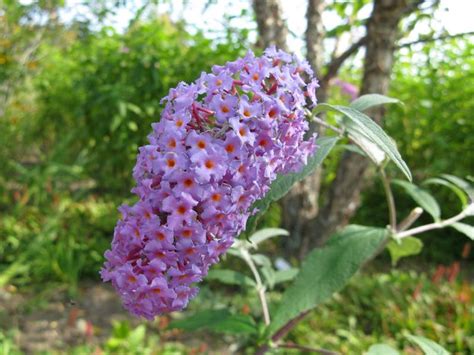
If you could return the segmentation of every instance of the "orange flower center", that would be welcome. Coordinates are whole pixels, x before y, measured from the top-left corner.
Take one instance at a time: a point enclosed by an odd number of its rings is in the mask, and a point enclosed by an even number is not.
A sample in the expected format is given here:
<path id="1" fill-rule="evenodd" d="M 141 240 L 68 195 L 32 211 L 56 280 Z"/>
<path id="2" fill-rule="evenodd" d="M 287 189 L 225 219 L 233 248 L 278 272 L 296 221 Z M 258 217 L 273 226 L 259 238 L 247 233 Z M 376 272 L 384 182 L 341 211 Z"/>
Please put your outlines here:
<path id="1" fill-rule="evenodd" d="M 157 240 L 163 241 L 165 239 L 165 235 L 161 232 L 157 232 L 155 235 Z"/>
<path id="2" fill-rule="evenodd" d="M 256 81 L 259 79 L 259 74 L 258 73 L 254 73 L 252 77 L 253 80 Z"/>
<path id="3" fill-rule="evenodd" d="M 239 131 L 240 136 L 245 136 L 246 134 L 246 132 L 244 128 L 240 128 Z"/>
<path id="4" fill-rule="evenodd" d="M 128 281 L 133 283 L 137 282 L 137 280 L 135 276 L 133 275 L 129 275 L 127 278 Z"/>
<path id="5" fill-rule="evenodd" d="M 274 108 L 272 108 L 271 110 L 270 108 L 269 114 L 268 112 L 270 118 L 274 118 L 276 116 L 277 112 L 278 111 Z"/>
<path id="6" fill-rule="evenodd" d="M 189 179 L 185 179 L 184 182 L 183 182 L 186 187 L 189 188 L 193 186 L 193 182 L 192 179 L 188 178 Z"/>
<path id="7" fill-rule="evenodd" d="M 185 214 L 187 210 L 185 206 L 184 205 L 180 205 L 177 210 L 179 214 L 183 215 L 184 214 Z"/>
<path id="8" fill-rule="evenodd" d="M 203 149 L 207 146 L 206 145 L 205 141 L 201 140 L 200 139 L 197 143 L 198 148 Z"/>
<path id="9" fill-rule="evenodd" d="M 176 164 L 176 161 L 175 160 L 170 158 L 171 159 L 167 159 L 167 165 L 169 168 L 173 168 Z"/>
<path id="10" fill-rule="evenodd" d="M 178 119 L 176 122 L 176 126 L 178 127 L 182 127 L 184 123 L 182 119 Z"/>
<path id="11" fill-rule="evenodd" d="M 192 233 L 192 231 L 188 229 L 187 229 L 183 231 L 182 234 L 183 237 L 187 238 L 191 237 Z"/>
<path id="12" fill-rule="evenodd" d="M 164 257 L 165 255 L 166 254 L 162 251 L 157 251 L 154 253 L 155 257 L 160 259 Z"/>
<path id="13" fill-rule="evenodd" d="M 235 150 L 235 148 L 233 144 L 230 143 L 226 145 L 225 150 L 229 153 L 233 153 Z"/>
<path id="14" fill-rule="evenodd" d="M 221 107 L 221 111 L 224 113 L 228 113 L 230 110 L 228 106 L 226 105 L 222 105 Z"/>
<path id="15" fill-rule="evenodd" d="M 251 115 L 250 111 L 247 109 L 245 109 L 243 113 L 245 117 L 250 117 Z"/>
<path id="16" fill-rule="evenodd" d="M 170 148 L 176 148 L 176 140 L 173 138 L 169 140 L 168 145 Z"/>
<path id="17" fill-rule="evenodd" d="M 212 160 L 206 160 L 205 165 L 206 168 L 210 169 L 214 168 L 215 164 Z"/>
<path id="18" fill-rule="evenodd" d="M 221 194 L 217 193 L 214 193 L 211 197 L 211 199 L 215 202 L 219 202 L 221 199 Z"/>
<path id="19" fill-rule="evenodd" d="M 216 81 L 216 85 L 218 86 L 222 85 L 223 81 L 221 79 L 217 79 Z"/>

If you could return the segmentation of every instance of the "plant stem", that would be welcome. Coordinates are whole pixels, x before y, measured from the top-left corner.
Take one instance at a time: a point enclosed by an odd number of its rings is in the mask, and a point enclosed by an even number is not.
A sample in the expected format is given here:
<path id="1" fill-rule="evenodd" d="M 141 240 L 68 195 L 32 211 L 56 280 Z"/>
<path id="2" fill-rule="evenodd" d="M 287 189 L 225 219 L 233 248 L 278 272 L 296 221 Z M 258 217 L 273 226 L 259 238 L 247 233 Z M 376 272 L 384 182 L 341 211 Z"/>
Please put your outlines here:
<path id="1" fill-rule="evenodd" d="M 338 133 L 339 136 L 343 136 L 345 132 L 344 131 L 344 130 L 330 124 L 314 115 L 308 110 L 306 110 L 307 115 L 314 121 L 322 126 L 332 130 L 337 133 Z"/>
<path id="2" fill-rule="evenodd" d="M 387 201 L 388 208 L 389 212 L 389 216 L 390 228 L 393 232 L 395 232 L 397 227 L 396 214 L 396 209 L 395 202 L 392 191 L 390 186 L 390 182 L 387 176 L 386 175 L 384 168 L 380 168 L 380 174 L 384 189 Z"/>
<path id="3" fill-rule="evenodd" d="M 276 343 L 282 338 L 288 334 L 298 323 L 310 313 L 310 310 L 308 310 L 303 312 L 296 317 L 289 321 L 282 327 L 271 336 L 271 340 L 274 344 Z M 270 348 L 270 343 L 265 343 L 267 344 L 263 344 L 259 349 L 258 348 L 255 354 L 257 355 L 261 355 L 266 353 Z M 276 347 L 274 345 L 271 347 Z"/>
<path id="4" fill-rule="evenodd" d="M 319 124 L 323 126 L 332 130 L 342 136 L 344 135 L 344 130 L 338 128 L 317 117 L 316 116 L 312 116 L 312 119 Z"/>
<path id="5" fill-rule="evenodd" d="M 412 226 L 415 221 L 420 217 L 424 210 L 420 207 L 415 207 L 410 213 L 404 220 L 398 224 L 397 228 L 397 232 L 401 232 Z"/>
<path id="6" fill-rule="evenodd" d="M 470 215 L 474 212 L 474 203 L 469 204 L 462 212 L 446 220 L 429 224 L 411 229 L 395 234 L 395 238 L 401 239 L 410 236 L 422 233 L 430 230 L 443 228 L 457 222 Z"/>
<path id="7" fill-rule="evenodd" d="M 257 269 L 250 255 L 247 250 L 241 248 L 241 251 L 243 258 L 246 262 L 251 270 L 254 276 L 256 283 L 256 287 L 261 303 L 264 320 L 265 325 L 269 326 L 270 322 L 270 316 L 266 299 L 265 291 L 265 287 L 262 281 Z"/>

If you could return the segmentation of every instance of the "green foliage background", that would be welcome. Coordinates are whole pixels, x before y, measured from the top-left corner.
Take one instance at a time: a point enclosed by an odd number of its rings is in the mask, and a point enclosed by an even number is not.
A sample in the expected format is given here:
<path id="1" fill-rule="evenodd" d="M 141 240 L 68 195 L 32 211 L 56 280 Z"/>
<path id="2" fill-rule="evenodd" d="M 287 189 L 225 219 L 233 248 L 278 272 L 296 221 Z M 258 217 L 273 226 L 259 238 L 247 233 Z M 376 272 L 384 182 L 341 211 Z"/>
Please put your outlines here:
<path id="1" fill-rule="evenodd" d="M 394 139 L 405 160 L 413 173 L 416 183 L 443 173 L 447 173 L 470 179 L 473 179 L 474 155 L 472 148 L 474 144 L 474 102 L 472 98 L 474 94 L 474 46 L 470 40 L 459 39 L 446 42 L 441 45 L 427 44 L 420 49 L 399 53 L 394 70 L 390 96 L 398 98 L 404 103 L 404 107 L 392 106 L 388 108 L 383 126 Z M 429 232 L 429 243 L 425 243 L 424 250 L 420 258 L 430 262 L 447 263 L 459 258 L 466 241 L 464 236 L 452 229 Z M 376 180 L 362 196 L 362 207 L 354 219 L 357 223 L 368 224 L 378 221 L 386 222 L 387 209 L 378 207 L 384 199 L 383 190 L 380 182 Z M 459 201 L 449 190 L 441 189 L 430 185 L 428 188 L 440 202 L 443 219 L 455 215 L 461 208 Z M 400 188 L 394 186 L 397 202 L 397 208 L 400 218 L 406 216 L 416 205 Z M 418 222 L 421 224 L 430 223 L 430 216 L 425 213 Z"/>

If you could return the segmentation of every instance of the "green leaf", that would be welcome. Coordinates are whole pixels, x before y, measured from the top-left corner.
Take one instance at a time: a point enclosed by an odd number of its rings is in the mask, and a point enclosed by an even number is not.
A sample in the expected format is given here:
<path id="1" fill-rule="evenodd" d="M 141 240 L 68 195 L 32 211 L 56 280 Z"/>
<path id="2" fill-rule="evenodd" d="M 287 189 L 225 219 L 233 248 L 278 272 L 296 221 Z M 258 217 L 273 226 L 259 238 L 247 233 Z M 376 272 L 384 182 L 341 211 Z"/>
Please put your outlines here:
<path id="1" fill-rule="evenodd" d="M 263 266 L 271 268 L 272 266 L 271 260 L 265 255 L 261 254 L 250 254 L 250 256 L 255 263 L 260 266 Z"/>
<path id="2" fill-rule="evenodd" d="M 289 269 L 276 271 L 274 277 L 274 284 L 277 284 L 293 280 L 297 275 L 299 273 L 299 269 L 297 268 L 291 268 Z"/>
<path id="3" fill-rule="evenodd" d="M 429 339 L 420 336 L 408 335 L 410 334 L 406 335 L 406 336 L 409 340 L 417 345 L 422 349 L 425 354 L 426 355 L 449 355 L 450 353 L 440 345 Z"/>
<path id="4" fill-rule="evenodd" d="M 347 227 L 342 231 L 333 236 L 323 248 L 314 249 L 304 260 L 300 271 L 292 285 L 286 290 L 270 324 L 269 329 L 270 334 L 275 333 L 288 322 L 330 298 L 336 292 L 341 290 L 362 264 L 372 257 L 387 237 L 387 230 L 378 228 L 353 225 Z"/>
<path id="5" fill-rule="evenodd" d="M 214 280 L 219 281 L 225 284 L 242 286 L 243 287 L 255 287 L 255 281 L 249 277 L 239 272 L 231 270 L 223 269 L 216 270 L 210 270 L 206 278 L 208 280 Z"/>
<path id="6" fill-rule="evenodd" d="M 275 271 L 271 265 L 262 265 L 262 266 L 260 269 L 261 272 L 266 282 L 266 283 L 270 289 L 274 289 L 273 288 L 275 284 Z"/>
<path id="7" fill-rule="evenodd" d="M 375 344 L 371 346 L 366 354 L 367 355 L 399 355 L 399 352 L 395 349 L 388 345 L 384 344 Z"/>
<path id="8" fill-rule="evenodd" d="M 117 114 L 115 115 L 114 115 L 110 125 L 110 131 L 113 132 L 120 126 L 124 119 L 124 116 Z"/>
<path id="9" fill-rule="evenodd" d="M 452 227 L 458 231 L 464 234 L 471 239 L 474 240 L 474 226 L 469 225 L 464 223 L 457 222 L 450 225 Z"/>
<path id="10" fill-rule="evenodd" d="M 364 134 L 360 134 L 359 132 L 353 130 L 349 130 L 349 137 L 353 142 L 357 142 L 358 147 L 362 150 L 364 156 L 369 157 L 377 166 L 381 166 L 381 164 L 385 161 L 386 157 L 385 153 L 375 144 L 371 141 L 365 138 Z"/>
<path id="11" fill-rule="evenodd" d="M 127 107 L 127 103 L 122 101 L 121 100 L 118 104 L 119 115 L 123 117 L 126 117 Z"/>
<path id="12" fill-rule="evenodd" d="M 415 255 L 419 254 L 423 247 L 423 243 L 420 239 L 413 237 L 409 236 L 401 239 L 397 241 L 398 240 L 392 240 L 387 244 L 387 248 L 390 254 L 393 266 L 395 266 L 400 259 L 404 257 Z"/>
<path id="13" fill-rule="evenodd" d="M 317 113 L 324 111 L 332 111 L 337 112 L 347 117 L 346 128 L 349 133 L 356 137 L 363 137 L 376 145 L 394 162 L 410 181 L 412 180 L 412 176 L 408 167 L 402 158 L 391 138 L 386 134 L 382 128 L 378 125 L 369 117 L 363 113 L 353 108 L 344 106 L 324 104 L 318 104 L 312 112 Z"/>
<path id="14" fill-rule="evenodd" d="M 470 183 L 463 179 L 453 175 L 446 174 L 442 174 L 441 177 L 450 182 L 454 184 L 465 191 L 465 192 L 468 196 L 470 201 L 474 201 L 474 188 Z"/>
<path id="15" fill-rule="evenodd" d="M 256 324 L 251 316 L 241 314 L 237 315 L 231 314 L 228 310 L 222 309 L 220 310 L 206 310 L 195 314 L 187 318 L 173 321 L 169 324 L 169 328 L 173 329 L 174 328 L 181 329 L 187 331 L 195 331 L 201 329 L 207 329 L 214 332 L 219 333 L 244 334 L 253 334 L 257 332 Z"/>
<path id="16" fill-rule="evenodd" d="M 127 125 L 130 130 L 134 132 L 136 132 L 138 130 L 138 126 L 136 122 L 133 121 L 129 121 Z"/>
<path id="17" fill-rule="evenodd" d="M 266 256 L 267 255 L 259 254 L 249 254 L 250 258 L 259 266 L 260 266 L 260 271 L 262 274 L 269 288 L 273 288 L 274 287 L 275 279 L 275 271 L 272 265 L 271 259 Z"/>
<path id="18" fill-rule="evenodd" d="M 125 104 L 127 105 L 127 109 L 139 116 L 142 116 L 143 112 L 141 108 L 138 106 L 134 104 L 129 102 L 129 103 Z"/>
<path id="19" fill-rule="evenodd" d="M 132 348 L 136 348 L 140 346 L 141 342 L 142 344 L 145 339 L 146 335 L 146 328 L 144 324 L 140 325 L 132 331 L 131 331 L 129 336 L 127 337 L 127 341 L 130 345 Z"/>
<path id="20" fill-rule="evenodd" d="M 269 192 L 262 199 L 255 202 L 252 207 L 258 209 L 259 213 L 250 217 L 248 220 L 246 230 L 251 231 L 254 229 L 259 215 L 265 212 L 268 208 L 271 202 L 277 201 L 285 195 L 295 183 L 302 180 L 312 173 L 322 162 L 326 157 L 339 139 L 335 137 L 324 137 L 317 139 L 316 143 L 318 147 L 315 154 L 308 158 L 308 163 L 300 172 L 283 175 L 278 176 L 276 180 L 271 184 Z"/>
<path id="21" fill-rule="evenodd" d="M 238 257 L 242 259 L 244 258 L 241 251 L 238 246 L 234 247 L 234 245 L 230 248 L 229 248 L 226 254 L 228 255 L 232 255 Z M 233 243 L 240 242 L 242 242 L 239 240 L 237 240 Z"/>
<path id="22" fill-rule="evenodd" d="M 393 180 L 392 182 L 397 185 L 403 188 L 407 194 L 409 194 L 419 205 L 421 207 L 433 217 L 435 221 L 439 221 L 441 213 L 439 205 L 430 193 L 409 182 L 404 181 L 400 180 Z"/>
<path id="23" fill-rule="evenodd" d="M 351 152 L 359 154 L 365 157 L 367 157 L 367 154 L 358 146 L 354 144 L 349 144 L 345 145 L 341 145 L 341 147 Z"/>
<path id="24" fill-rule="evenodd" d="M 431 185 L 433 184 L 445 186 L 451 189 L 459 198 L 463 207 L 467 206 L 468 202 L 468 200 L 464 191 L 456 185 L 446 180 L 438 178 L 431 178 L 426 180 L 421 184 L 426 185 Z"/>
<path id="25" fill-rule="evenodd" d="M 287 236 L 289 235 L 288 231 L 285 230 L 280 228 L 266 228 L 258 231 L 253 234 L 249 239 L 249 241 L 253 244 L 255 248 L 262 242 L 268 239 L 278 236 Z"/>
<path id="26" fill-rule="evenodd" d="M 386 104 L 399 104 L 404 105 L 400 100 L 382 95 L 378 94 L 367 94 L 359 97 L 350 103 L 350 107 L 359 111 L 364 111 L 375 106 L 378 106 Z"/>
<path id="27" fill-rule="evenodd" d="M 341 24 L 331 29 L 326 32 L 326 38 L 335 37 L 340 37 L 342 33 L 346 32 L 347 31 L 351 28 L 351 25 L 347 24 Z"/>

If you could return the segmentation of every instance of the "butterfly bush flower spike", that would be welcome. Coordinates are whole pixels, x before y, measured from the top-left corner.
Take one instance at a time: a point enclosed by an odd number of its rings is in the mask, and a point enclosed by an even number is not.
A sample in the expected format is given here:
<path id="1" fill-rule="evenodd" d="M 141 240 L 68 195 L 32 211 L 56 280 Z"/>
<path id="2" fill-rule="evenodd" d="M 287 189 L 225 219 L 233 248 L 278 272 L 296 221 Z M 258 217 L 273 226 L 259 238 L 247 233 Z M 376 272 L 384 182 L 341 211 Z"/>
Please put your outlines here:
<path id="1" fill-rule="evenodd" d="M 248 217 L 257 211 L 250 206 L 268 192 L 270 184 L 278 175 L 298 171 L 315 151 L 314 137 L 304 140 L 308 127 L 304 112 L 305 105 L 315 106 L 316 100 L 315 91 L 318 85 L 308 64 L 280 50 L 268 48 L 262 57 L 256 57 L 250 51 L 245 57 L 221 66 L 214 66 L 211 73 L 204 73 L 192 84 L 181 83 L 162 100 L 166 103 L 160 122 L 152 124 L 153 130 L 149 137 L 149 144 L 140 148 L 133 174 L 137 186 L 132 190 L 140 199 L 132 206 L 123 205 L 119 210 L 122 216 L 115 228 L 111 249 L 105 252 L 106 261 L 100 275 L 104 281 L 110 281 L 121 296 L 124 305 L 131 313 L 150 319 L 159 314 L 183 309 L 199 290 L 194 286 L 206 276 L 209 269 L 232 244 L 235 237 L 244 230 Z"/>

